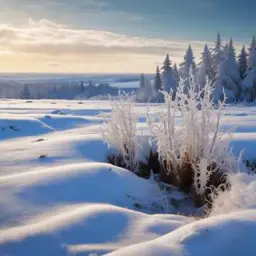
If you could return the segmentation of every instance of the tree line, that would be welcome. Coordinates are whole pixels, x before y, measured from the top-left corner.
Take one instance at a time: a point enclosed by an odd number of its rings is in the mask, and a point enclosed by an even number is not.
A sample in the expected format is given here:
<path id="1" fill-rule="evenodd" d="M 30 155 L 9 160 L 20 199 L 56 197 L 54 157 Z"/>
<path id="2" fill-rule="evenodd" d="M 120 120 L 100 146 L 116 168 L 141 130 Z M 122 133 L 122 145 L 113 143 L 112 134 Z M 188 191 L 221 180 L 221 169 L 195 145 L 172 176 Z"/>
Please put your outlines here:
<path id="1" fill-rule="evenodd" d="M 202 89 L 209 80 L 214 89 L 213 92 L 213 96 L 216 101 L 223 100 L 225 96 L 228 102 L 233 102 L 245 100 L 250 102 L 255 101 L 256 97 L 256 40 L 254 36 L 247 51 L 244 45 L 237 57 L 232 38 L 226 43 L 223 42 L 219 33 L 218 32 L 214 47 L 210 49 L 206 43 L 202 52 L 200 62 L 196 65 L 194 54 L 191 45 L 189 45 L 184 57 L 184 61 L 178 66 L 172 63 L 168 53 L 161 68 L 157 65 L 154 83 L 150 84 L 145 78 L 143 74 L 141 76 L 140 87 L 137 93 L 137 97 L 138 101 L 161 101 L 161 96 L 160 91 L 172 92 L 174 97 L 181 80 L 185 85 L 189 86 L 191 77 L 196 80 L 196 84 Z"/>

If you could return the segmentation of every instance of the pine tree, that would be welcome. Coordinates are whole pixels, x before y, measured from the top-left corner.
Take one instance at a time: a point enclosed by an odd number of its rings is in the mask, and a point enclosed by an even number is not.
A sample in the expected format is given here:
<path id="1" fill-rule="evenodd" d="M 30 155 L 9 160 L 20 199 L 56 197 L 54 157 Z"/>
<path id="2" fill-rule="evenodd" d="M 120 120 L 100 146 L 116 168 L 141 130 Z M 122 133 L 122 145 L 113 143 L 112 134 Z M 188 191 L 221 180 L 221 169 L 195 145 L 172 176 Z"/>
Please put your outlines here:
<path id="1" fill-rule="evenodd" d="M 248 50 L 249 50 L 248 53 L 248 69 L 251 69 L 253 64 L 252 61 L 253 63 L 253 58 L 254 50 L 256 50 L 256 40 L 254 36 L 252 40 L 252 41 Z"/>
<path id="2" fill-rule="evenodd" d="M 162 78 L 164 90 L 169 93 L 172 92 L 173 94 L 173 96 L 174 98 L 177 90 L 177 82 L 174 78 L 173 75 L 172 66 L 171 68 L 171 63 L 168 53 L 166 57 L 166 58 L 163 64 L 162 70 Z"/>
<path id="3" fill-rule="evenodd" d="M 81 80 L 80 87 L 80 91 L 82 94 L 85 90 L 84 82 L 82 81 Z"/>
<path id="4" fill-rule="evenodd" d="M 223 49 L 221 37 L 219 33 L 217 35 L 217 39 L 216 39 L 214 48 L 212 50 L 213 63 L 213 67 L 215 74 L 216 75 L 218 71 L 221 61 L 223 58 Z"/>
<path id="5" fill-rule="evenodd" d="M 246 76 L 243 82 L 243 88 L 245 95 L 245 96 L 248 100 L 253 101 L 256 99 L 256 49 L 253 49 L 251 53 L 251 67 L 248 71 Z"/>
<path id="6" fill-rule="evenodd" d="M 241 79 L 244 79 L 246 72 L 248 68 L 247 62 L 247 58 L 248 54 L 246 53 L 245 46 L 242 47 L 244 48 L 242 48 L 240 53 L 238 57 L 238 62 L 240 75 Z"/>
<path id="7" fill-rule="evenodd" d="M 183 79 L 185 79 L 189 78 L 191 70 L 192 70 L 192 74 L 194 72 L 196 65 L 195 65 L 193 52 L 190 43 L 189 46 L 185 54 L 184 58 L 184 62 L 180 64 L 181 68 L 181 75 Z"/>
<path id="8" fill-rule="evenodd" d="M 146 85 L 145 78 L 144 74 L 141 74 L 140 79 L 140 86 L 138 87 L 142 88 L 145 88 Z"/>
<path id="9" fill-rule="evenodd" d="M 27 85 L 24 85 L 23 89 L 21 90 L 20 97 L 22 99 L 30 99 L 30 92 Z"/>
<path id="10" fill-rule="evenodd" d="M 228 56 L 229 52 L 229 45 L 230 44 L 226 43 L 223 49 L 223 57 L 222 55 L 223 58 L 221 59 L 224 59 Z"/>
<path id="11" fill-rule="evenodd" d="M 136 101 L 141 102 L 147 102 L 151 101 L 154 93 L 152 84 L 151 84 L 149 80 L 145 78 L 144 74 L 141 74 L 140 88 L 136 91 Z"/>
<path id="12" fill-rule="evenodd" d="M 236 61 L 235 49 L 234 48 L 232 39 L 230 39 L 230 40 L 226 47 L 225 46 L 226 50 L 225 58 L 223 58 L 219 66 L 217 77 L 216 85 L 218 93 L 223 94 L 223 89 L 224 89 L 226 96 L 229 101 L 237 100 L 240 99 L 241 93 L 241 79 L 238 65 Z"/>
<path id="13" fill-rule="evenodd" d="M 52 89 L 52 93 L 55 94 L 57 92 L 56 85 L 54 84 Z"/>
<path id="14" fill-rule="evenodd" d="M 157 93 L 159 90 L 162 90 L 162 83 L 160 71 L 158 66 L 157 66 L 155 79 L 154 82 L 154 88 Z"/>
<path id="15" fill-rule="evenodd" d="M 92 81 L 88 81 L 88 89 L 91 89 L 95 87 L 94 83 Z"/>
<path id="16" fill-rule="evenodd" d="M 212 71 L 212 63 L 211 54 L 208 48 L 207 44 L 205 44 L 204 49 L 201 55 L 202 55 L 198 70 L 197 77 L 199 84 L 200 88 L 199 89 L 204 87 L 206 85 L 207 79 L 207 78 L 211 81 L 210 75 Z"/>
<path id="17" fill-rule="evenodd" d="M 167 54 L 163 64 L 162 70 L 165 72 L 171 72 L 172 71 L 170 57 L 169 59 L 169 54 Z"/>
<path id="18" fill-rule="evenodd" d="M 255 69 L 256 69 L 256 47 L 253 51 L 252 56 L 252 62 L 251 65 L 252 63 L 252 68 Z"/>
<path id="19" fill-rule="evenodd" d="M 205 44 L 203 53 L 202 54 L 201 64 L 199 69 L 201 70 L 201 76 L 209 77 L 207 78 L 211 81 L 215 80 L 214 79 L 213 61 L 212 58 L 211 53 L 209 49 L 207 44 Z"/>
<path id="20" fill-rule="evenodd" d="M 231 38 L 229 42 L 228 49 L 228 69 L 229 67 L 228 74 L 230 79 L 227 81 L 230 83 L 227 83 L 227 88 L 231 90 L 235 93 L 235 94 L 237 101 L 241 95 L 241 78 L 238 64 L 236 60 L 236 54 L 232 38 Z"/>
<path id="21" fill-rule="evenodd" d="M 173 75 L 175 79 L 177 82 L 178 84 L 180 81 L 180 76 L 176 63 L 175 63 L 173 67 Z"/>
<path id="22" fill-rule="evenodd" d="M 233 44 L 233 40 L 231 37 L 228 44 L 228 57 L 230 57 L 234 59 L 236 59 L 236 54 L 235 49 Z"/>

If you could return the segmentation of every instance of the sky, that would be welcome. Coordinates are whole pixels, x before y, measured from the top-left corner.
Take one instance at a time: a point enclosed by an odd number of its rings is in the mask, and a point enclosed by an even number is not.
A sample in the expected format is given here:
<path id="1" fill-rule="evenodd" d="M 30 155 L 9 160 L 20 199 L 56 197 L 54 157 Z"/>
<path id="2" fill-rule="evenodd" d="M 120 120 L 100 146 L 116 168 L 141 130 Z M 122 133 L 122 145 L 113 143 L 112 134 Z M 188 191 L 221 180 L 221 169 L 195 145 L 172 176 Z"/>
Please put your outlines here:
<path id="1" fill-rule="evenodd" d="M 182 60 L 186 49 L 190 42 L 198 61 L 200 60 L 200 54 L 205 43 L 212 45 L 216 37 L 217 31 L 221 34 L 224 41 L 233 37 L 238 52 L 243 44 L 248 45 L 252 37 L 256 35 L 256 0 L 250 0 L 41 0 L 0 0 L 0 72 L 35 72 L 68 73 L 153 73 L 157 64 L 161 65 L 165 55 L 169 52 L 172 62 L 179 64 Z"/>

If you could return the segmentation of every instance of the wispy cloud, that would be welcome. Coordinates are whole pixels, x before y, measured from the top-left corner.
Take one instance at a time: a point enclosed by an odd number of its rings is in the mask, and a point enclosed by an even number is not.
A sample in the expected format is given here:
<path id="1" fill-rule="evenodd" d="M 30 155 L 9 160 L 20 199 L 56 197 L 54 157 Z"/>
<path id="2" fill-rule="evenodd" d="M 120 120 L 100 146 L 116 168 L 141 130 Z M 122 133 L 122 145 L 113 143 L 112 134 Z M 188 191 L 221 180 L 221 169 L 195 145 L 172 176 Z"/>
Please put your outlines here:
<path id="1" fill-rule="evenodd" d="M 188 42 L 184 40 L 172 40 L 151 38 L 135 37 L 104 31 L 73 29 L 65 25 L 55 23 L 48 20 L 43 19 L 38 21 L 30 20 L 26 26 L 15 27 L 10 25 L 0 25 L 0 42 L 3 48 L 14 53 L 26 53 L 56 55 L 76 54 L 79 56 L 89 54 L 119 54 L 130 53 L 142 55 L 163 55 L 168 52 L 176 58 L 183 54 L 188 44 Z M 192 43 L 196 51 L 200 50 L 203 46 L 203 42 L 194 41 Z"/>
<path id="2" fill-rule="evenodd" d="M 60 24 L 46 19 L 36 21 L 31 19 L 27 24 L 19 26 L 0 24 L 0 53 L 2 57 L 0 60 L 0 67 L 5 71 L 6 61 L 10 64 L 8 70 L 13 70 L 16 64 L 18 70 L 23 69 L 24 63 L 27 65 L 25 71 L 27 72 L 33 69 L 38 72 L 42 71 L 47 72 L 49 68 L 62 72 L 66 71 L 69 72 L 134 72 L 152 72 L 155 68 L 156 64 L 160 64 L 164 58 L 165 54 L 169 53 L 173 62 L 180 63 L 182 60 L 186 49 L 189 43 L 191 43 L 196 56 L 199 57 L 205 42 L 199 41 L 183 40 L 167 38 L 151 38 L 131 36 L 106 31 L 94 30 L 76 29 L 64 24 Z"/>

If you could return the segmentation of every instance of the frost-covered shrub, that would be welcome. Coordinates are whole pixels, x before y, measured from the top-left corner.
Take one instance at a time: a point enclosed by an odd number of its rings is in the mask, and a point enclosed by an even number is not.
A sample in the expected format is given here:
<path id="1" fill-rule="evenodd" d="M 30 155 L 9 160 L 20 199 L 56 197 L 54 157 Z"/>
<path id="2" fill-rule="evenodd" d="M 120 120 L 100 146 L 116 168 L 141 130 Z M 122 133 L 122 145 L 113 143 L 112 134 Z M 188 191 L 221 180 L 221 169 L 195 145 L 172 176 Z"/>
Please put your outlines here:
<path id="1" fill-rule="evenodd" d="M 220 101 L 216 107 L 212 98 L 212 90 L 209 80 L 202 90 L 195 81 L 192 75 L 189 80 L 189 88 L 185 82 L 181 82 L 176 93 L 176 98 L 174 101 L 172 95 L 164 93 L 165 100 L 164 111 L 159 111 L 159 118 L 158 122 L 148 121 L 151 129 L 156 138 L 156 142 L 158 147 L 159 158 L 164 170 L 163 177 L 164 181 L 175 185 L 187 192 L 191 192 L 197 204 L 202 205 L 206 203 L 213 188 L 217 188 L 222 184 L 227 182 L 226 174 L 232 172 L 236 172 L 238 168 L 237 161 L 230 150 L 229 135 L 228 133 L 219 132 L 221 114 L 225 103 Z M 174 122 L 180 119 L 181 124 L 178 128 Z M 186 86 L 186 93 L 184 93 L 184 86 Z"/>
<path id="2" fill-rule="evenodd" d="M 182 80 L 176 92 L 176 97 L 166 92 L 162 92 L 165 102 L 161 105 L 159 110 L 155 113 L 148 112 L 148 125 L 153 139 L 151 145 L 152 149 L 148 151 L 143 147 L 139 146 L 136 124 L 139 118 L 135 112 L 134 97 L 121 96 L 118 100 L 111 102 L 112 107 L 112 111 L 105 121 L 104 137 L 111 147 L 117 150 L 117 153 L 107 157 L 110 163 L 123 167 L 132 171 L 143 177 L 149 177 L 150 172 L 159 173 L 163 182 L 173 185 L 185 192 L 190 193 L 196 204 L 200 206 L 212 201 L 214 196 L 229 186 L 228 174 L 237 172 L 239 170 L 238 161 L 233 155 L 230 148 L 230 134 L 227 132 L 219 132 L 220 121 L 224 105 L 224 101 L 220 102 L 216 105 L 212 96 L 213 89 L 209 80 L 203 88 L 196 82 L 193 76 L 190 76 L 189 83 Z M 152 150 L 154 145 L 158 151 Z M 142 148 L 144 156 L 141 157 Z"/>
<path id="3" fill-rule="evenodd" d="M 159 111 L 156 115 L 157 115 L 157 121 L 155 121 L 149 117 L 148 119 L 148 123 L 151 131 L 156 138 L 158 156 L 162 166 L 160 171 L 163 178 L 170 179 L 169 183 L 176 184 L 178 176 L 177 172 L 176 172 L 180 163 L 180 158 L 179 154 L 180 142 L 179 137 L 177 137 L 177 129 L 175 124 L 175 120 L 178 110 L 178 100 L 173 100 L 172 95 L 166 92 L 162 92 L 165 100 Z"/>
<path id="4" fill-rule="evenodd" d="M 137 154 L 139 146 L 136 135 L 137 116 L 134 110 L 134 105 L 135 105 L 133 96 L 126 96 L 124 95 L 119 97 L 119 99 L 110 102 L 112 107 L 112 111 L 109 116 L 106 116 L 105 120 L 103 136 L 110 146 L 119 152 L 109 157 L 109 162 L 116 165 L 123 167 L 135 172 L 137 168 Z"/>

